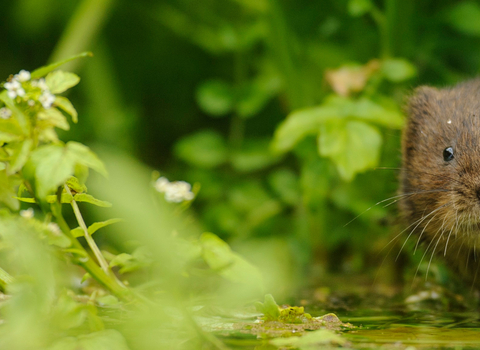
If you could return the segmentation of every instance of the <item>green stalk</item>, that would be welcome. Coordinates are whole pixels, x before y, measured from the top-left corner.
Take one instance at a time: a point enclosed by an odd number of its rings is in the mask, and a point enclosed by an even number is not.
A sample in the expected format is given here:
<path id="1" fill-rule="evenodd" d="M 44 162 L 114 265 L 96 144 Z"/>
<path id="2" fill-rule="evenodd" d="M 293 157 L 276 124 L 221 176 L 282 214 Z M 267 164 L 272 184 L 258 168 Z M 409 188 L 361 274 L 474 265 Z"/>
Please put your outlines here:
<path id="1" fill-rule="evenodd" d="M 370 9 L 370 14 L 377 25 L 380 35 L 381 51 L 380 55 L 383 59 L 387 58 L 391 56 L 391 46 L 388 26 L 387 19 L 385 15 L 373 4 L 371 11 Z"/>
<path id="2" fill-rule="evenodd" d="M 61 204 L 58 202 L 52 205 L 52 211 L 56 219 L 56 221 L 63 233 L 67 235 L 70 239 L 72 248 L 84 253 L 85 259 L 79 260 L 78 264 L 84 268 L 92 277 L 118 297 L 127 301 L 131 301 L 133 296 L 132 292 L 127 288 L 119 283 L 110 276 L 105 273 L 91 258 L 79 241 L 71 234 L 70 228 L 63 217 L 61 210 Z"/>
<path id="3" fill-rule="evenodd" d="M 111 273 L 109 266 L 107 262 L 89 232 L 82 215 L 79 209 L 77 202 L 73 198 L 73 196 L 68 186 L 64 185 L 66 191 L 72 198 L 71 206 L 72 206 L 75 216 L 80 227 L 84 231 L 84 236 L 90 248 L 96 257 L 101 267 L 107 275 L 110 275 Z"/>
<path id="4" fill-rule="evenodd" d="M 81 52 L 89 50 L 92 46 L 92 42 L 101 29 L 102 25 L 104 24 L 114 2 L 113 0 L 83 0 L 79 5 L 57 44 L 55 49 L 50 58 L 50 62 L 56 62 Z M 64 69 L 72 72 L 79 61 L 73 61 L 65 65 Z"/>

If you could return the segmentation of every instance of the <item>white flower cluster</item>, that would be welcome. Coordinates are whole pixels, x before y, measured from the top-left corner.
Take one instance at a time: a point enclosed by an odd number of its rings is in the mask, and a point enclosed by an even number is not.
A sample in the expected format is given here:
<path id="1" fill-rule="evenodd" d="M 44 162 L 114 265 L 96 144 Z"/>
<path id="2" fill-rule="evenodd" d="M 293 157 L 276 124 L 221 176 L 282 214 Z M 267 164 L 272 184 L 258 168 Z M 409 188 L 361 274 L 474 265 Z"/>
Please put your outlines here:
<path id="1" fill-rule="evenodd" d="M 191 190 L 191 185 L 184 181 L 178 181 L 170 182 L 166 177 L 161 177 L 156 180 L 154 185 L 155 189 L 159 192 L 165 194 L 165 200 L 169 202 L 179 203 L 183 201 L 188 201 L 193 199 L 195 195 Z"/>
<path id="2" fill-rule="evenodd" d="M 8 96 L 12 99 L 14 99 L 18 96 L 19 97 L 24 97 L 26 93 L 21 83 L 31 80 L 31 73 L 25 70 L 21 70 L 19 73 L 14 75 L 12 79 L 4 84 L 4 87 L 7 91 Z M 31 86 L 41 89 L 42 93 L 39 98 L 39 101 L 45 109 L 50 109 L 55 100 L 55 95 L 51 93 L 46 83 L 44 78 L 39 78 L 41 79 L 31 81 Z M 30 106 L 34 105 L 34 101 L 29 99 L 28 103 Z"/>
<path id="3" fill-rule="evenodd" d="M 20 211 L 20 216 L 24 217 L 22 218 L 30 219 L 34 217 L 34 212 L 33 208 L 28 208 L 28 209 Z"/>

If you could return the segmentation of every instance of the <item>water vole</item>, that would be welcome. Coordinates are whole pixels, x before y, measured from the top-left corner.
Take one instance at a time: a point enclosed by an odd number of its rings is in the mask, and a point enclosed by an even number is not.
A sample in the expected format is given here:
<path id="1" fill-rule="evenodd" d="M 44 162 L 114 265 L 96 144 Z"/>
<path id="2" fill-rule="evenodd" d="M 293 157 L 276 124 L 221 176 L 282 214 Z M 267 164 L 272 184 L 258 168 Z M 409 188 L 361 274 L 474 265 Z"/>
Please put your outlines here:
<path id="1" fill-rule="evenodd" d="M 400 202 L 400 208 L 407 227 L 405 231 L 408 235 L 423 243 L 426 250 L 424 258 L 430 260 L 435 255 L 442 256 L 453 269 L 473 285 L 480 289 L 480 95 L 480 79 L 476 79 L 458 85 L 452 88 L 440 89 L 421 87 L 417 89 L 408 106 L 409 119 L 405 128 L 402 142 L 403 162 L 400 191 L 403 196 Z"/>

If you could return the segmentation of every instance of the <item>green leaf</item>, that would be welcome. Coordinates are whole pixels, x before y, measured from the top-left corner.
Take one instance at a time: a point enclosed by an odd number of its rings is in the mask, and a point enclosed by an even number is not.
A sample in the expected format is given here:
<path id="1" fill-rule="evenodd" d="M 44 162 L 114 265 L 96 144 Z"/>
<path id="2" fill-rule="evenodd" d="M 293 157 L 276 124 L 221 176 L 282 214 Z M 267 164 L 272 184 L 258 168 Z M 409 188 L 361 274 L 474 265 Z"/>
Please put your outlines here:
<path id="1" fill-rule="evenodd" d="M 93 152 L 87 147 L 81 144 L 71 141 L 64 146 L 56 144 L 41 146 L 31 153 L 30 160 L 35 169 L 35 182 L 37 194 L 40 199 L 46 198 L 48 192 L 52 191 L 65 182 L 74 172 L 76 164 L 83 164 L 105 175 L 106 171 L 103 164 Z"/>
<path id="2" fill-rule="evenodd" d="M 197 102 L 202 110 L 206 113 L 216 117 L 221 117 L 232 111 L 234 104 L 234 100 L 235 100 L 233 88 L 226 82 L 219 80 L 210 80 L 201 84 L 196 93 Z"/>
<path id="3" fill-rule="evenodd" d="M 23 112 L 21 109 L 19 109 L 12 99 L 9 98 L 7 94 L 7 90 L 0 91 L 0 99 L 12 112 L 12 117 L 7 120 L 15 120 L 20 128 L 22 135 L 27 135 L 29 130 L 29 125 L 27 124 L 29 119 Z"/>
<path id="4" fill-rule="evenodd" d="M 373 5 L 371 1 L 372 0 L 350 0 L 348 3 L 348 11 L 351 16 L 358 17 L 363 15 L 367 13 L 372 9 Z"/>
<path id="5" fill-rule="evenodd" d="M 214 168 L 226 162 L 228 153 L 225 142 L 221 135 L 213 131 L 208 130 L 206 131 L 201 131 L 195 134 L 184 137 L 175 145 L 174 152 L 177 157 L 192 165 L 202 168 Z"/>
<path id="6" fill-rule="evenodd" d="M 54 108 L 50 108 L 45 110 L 38 113 L 38 119 L 48 125 L 53 126 L 60 128 L 64 130 L 69 130 L 70 126 L 66 118 L 58 109 Z"/>
<path id="7" fill-rule="evenodd" d="M 264 314 L 263 319 L 266 321 L 275 321 L 279 319 L 280 315 L 280 311 L 278 306 L 276 302 L 271 294 L 267 294 L 264 298 L 264 303 L 258 302 L 254 304 L 257 311 L 262 313 Z"/>
<path id="8" fill-rule="evenodd" d="M 391 128 L 397 129 L 401 129 L 405 123 L 403 114 L 399 110 L 397 105 L 392 100 L 384 99 L 380 102 L 384 104 L 377 103 L 367 98 L 362 98 L 351 103 L 350 109 L 351 117 Z"/>
<path id="9" fill-rule="evenodd" d="M 52 94 L 56 94 L 61 93 L 74 86 L 77 85 L 80 79 L 76 74 L 59 70 L 51 72 L 46 76 L 45 80 L 47 85 L 49 89 Z"/>
<path id="10" fill-rule="evenodd" d="M 269 147 L 269 139 L 260 139 L 254 140 L 250 139 L 245 141 L 240 149 L 234 152 L 231 157 L 232 166 L 237 170 L 241 172 L 251 172 L 266 168 L 276 163 L 280 160 L 278 154 L 274 154 Z"/>
<path id="11" fill-rule="evenodd" d="M 354 121 L 332 121 L 322 126 L 318 141 L 319 154 L 326 157 L 330 158 L 336 165 L 341 177 L 348 181 L 352 180 L 355 175 L 377 165 L 380 153 L 382 138 L 378 130 L 374 127 L 362 122 Z"/>
<path id="12" fill-rule="evenodd" d="M 122 219 L 114 218 L 115 219 L 110 219 L 102 222 L 98 222 L 94 223 L 88 227 L 87 232 L 91 235 L 101 228 L 105 227 L 112 224 L 123 221 Z M 75 238 L 76 237 L 81 237 L 85 235 L 83 231 L 79 226 L 71 231 Z"/>
<path id="13" fill-rule="evenodd" d="M 391 81 L 396 83 L 404 81 L 413 78 L 416 74 L 416 68 L 408 61 L 404 59 L 397 58 L 395 59 L 387 59 L 382 62 L 381 70 L 386 78 Z"/>
<path id="14" fill-rule="evenodd" d="M 65 112 L 71 116 L 73 122 L 76 123 L 78 122 L 78 114 L 76 110 L 72 104 L 66 97 L 60 96 L 55 96 L 55 100 L 54 105 L 57 106 Z"/>
<path id="15" fill-rule="evenodd" d="M 203 233 L 199 240 L 202 247 L 202 257 L 209 266 L 212 269 L 216 271 L 223 277 L 233 282 L 243 283 L 248 284 L 252 282 L 257 285 L 261 285 L 263 283 L 263 279 L 257 268 L 249 263 L 237 254 L 232 252 L 228 244 L 212 233 Z"/>
<path id="16" fill-rule="evenodd" d="M 13 148 L 13 154 L 10 160 L 10 165 L 8 169 L 8 174 L 10 175 L 15 173 L 23 167 L 27 160 L 31 150 L 33 142 L 31 139 L 27 139 L 22 142 L 16 144 Z"/>
<path id="17" fill-rule="evenodd" d="M 283 153 L 290 150 L 301 140 L 308 135 L 318 133 L 319 127 L 328 120 L 337 119 L 341 117 L 341 112 L 338 105 L 325 104 L 320 106 L 296 111 L 290 114 L 280 125 L 275 131 L 273 140 L 271 144 L 272 149 L 276 152 Z"/>
<path id="18" fill-rule="evenodd" d="M 31 72 L 31 79 L 37 79 L 44 76 L 55 69 L 64 64 L 73 60 L 84 57 L 91 57 L 94 55 L 90 52 L 84 52 L 77 55 L 73 56 L 61 61 L 45 66 L 39 68 Z"/>
<path id="19" fill-rule="evenodd" d="M 58 340 L 54 345 L 47 350 L 120 350 L 130 350 L 123 336 L 118 331 L 111 329 L 101 331 L 75 337 L 69 337 Z"/>
<path id="20" fill-rule="evenodd" d="M 61 198 L 61 203 L 71 203 L 73 199 L 73 198 L 70 194 L 66 193 L 62 193 Z M 50 195 L 46 197 L 47 204 L 48 203 L 55 203 L 57 200 L 57 195 Z"/>
<path id="21" fill-rule="evenodd" d="M 14 176 L 9 176 L 4 169 L 0 173 L 0 203 L 4 203 L 13 210 L 19 210 L 19 202 L 16 197 L 16 187 L 22 183 L 20 179 Z"/>
<path id="22" fill-rule="evenodd" d="M 448 11 L 447 22 L 455 29 L 459 32 L 465 34 L 475 36 L 480 36 L 480 6 L 477 2 L 473 1 L 461 1 L 456 4 L 452 9 Z"/>
<path id="23" fill-rule="evenodd" d="M 77 193 L 82 193 L 87 192 L 87 188 L 85 184 L 81 183 L 77 177 L 71 176 L 66 182 L 66 183 L 69 188 Z"/>
<path id="24" fill-rule="evenodd" d="M 108 177 L 107 171 L 103 163 L 94 152 L 93 152 L 86 146 L 77 142 L 71 141 L 66 144 L 66 148 L 76 157 L 77 163 L 88 167 L 96 171 L 106 177 Z"/>
<path id="25" fill-rule="evenodd" d="M 14 197 L 18 200 L 25 203 L 36 203 L 35 199 L 34 198 L 26 197 Z"/>
<path id="26" fill-rule="evenodd" d="M 79 193 L 74 195 L 74 200 L 78 202 L 85 202 L 101 207 L 110 207 L 113 205 L 109 202 L 100 200 L 95 198 L 91 195 L 84 193 Z"/>

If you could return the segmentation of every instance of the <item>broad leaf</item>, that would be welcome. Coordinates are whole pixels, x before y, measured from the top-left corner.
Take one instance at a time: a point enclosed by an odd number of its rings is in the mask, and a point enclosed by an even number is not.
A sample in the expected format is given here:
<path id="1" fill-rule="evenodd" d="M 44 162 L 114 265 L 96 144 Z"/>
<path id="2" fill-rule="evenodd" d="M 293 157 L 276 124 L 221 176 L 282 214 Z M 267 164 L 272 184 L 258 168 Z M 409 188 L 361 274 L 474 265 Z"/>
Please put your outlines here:
<path id="1" fill-rule="evenodd" d="M 319 127 L 328 120 L 337 119 L 341 117 L 339 108 L 335 105 L 321 105 L 321 106 L 295 111 L 288 116 L 279 126 L 276 130 L 271 145 L 272 149 L 276 152 L 283 153 L 289 151 L 301 140 L 306 136 L 310 134 L 314 134 L 318 133 Z"/>
<path id="2" fill-rule="evenodd" d="M 60 96 L 56 96 L 55 99 L 54 105 L 58 106 L 58 107 L 71 116 L 73 122 L 76 123 L 78 122 L 78 114 L 76 110 L 70 101 L 66 97 Z"/>
<path id="3" fill-rule="evenodd" d="M 48 87 L 51 93 L 56 94 L 61 93 L 74 86 L 77 85 L 80 79 L 76 74 L 59 70 L 51 72 L 46 76 L 45 80 Z"/>
<path id="4" fill-rule="evenodd" d="M 332 121 L 323 125 L 318 139 L 318 146 L 320 155 L 330 158 L 335 163 L 340 174 L 345 180 L 350 181 L 358 173 L 366 170 L 377 165 L 379 157 L 382 140 L 380 132 L 374 127 L 362 122 L 354 121 Z"/>
<path id="5" fill-rule="evenodd" d="M 14 152 L 10 161 L 10 166 L 8 170 L 9 175 L 15 173 L 21 169 L 26 162 L 30 153 L 32 146 L 33 142 L 31 139 L 27 139 L 22 142 L 17 143 L 13 149 Z"/>
<path id="6" fill-rule="evenodd" d="M 401 82 L 413 78 L 416 74 L 416 68 L 411 63 L 404 59 L 397 58 L 395 59 L 388 59 L 383 61 L 381 69 L 383 73 L 387 79 L 393 82 Z"/>
<path id="7" fill-rule="evenodd" d="M 68 142 L 65 146 L 57 144 L 42 146 L 32 152 L 30 160 L 35 170 L 35 183 L 38 196 L 41 199 L 45 198 L 49 192 L 53 190 L 65 182 L 74 172 L 76 164 L 82 164 L 91 168 L 105 175 L 106 171 L 103 164 L 93 152 L 87 147 L 81 144 L 74 142 Z"/>
<path id="8" fill-rule="evenodd" d="M 38 113 L 38 119 L 49 125 L 57 127 L 64 130 L 69 130 L 70 126 L 66 118 L 58 109 L 54 108 L 50 108 L 45 110 Z"/>

